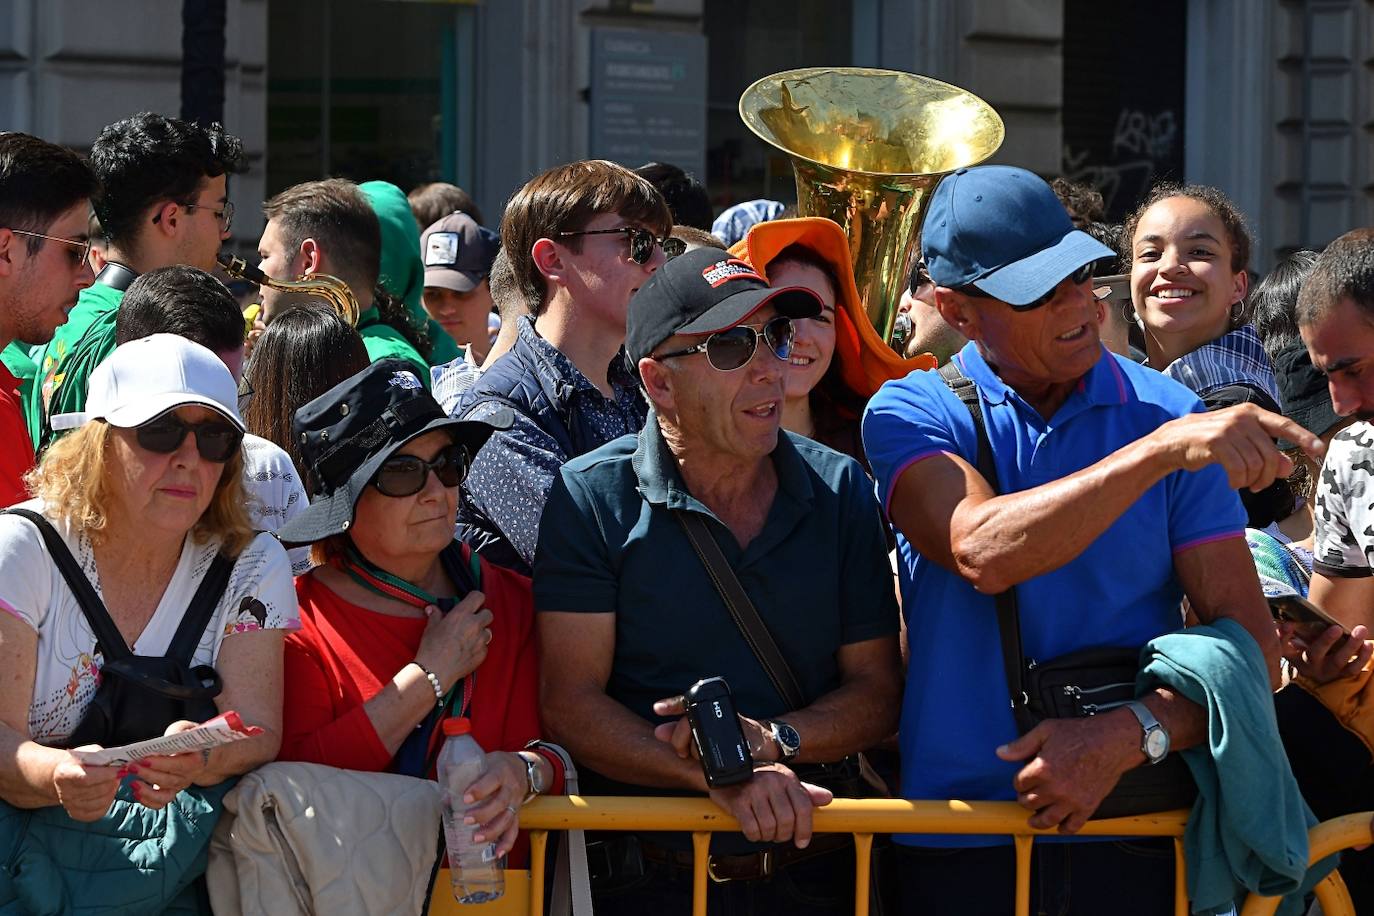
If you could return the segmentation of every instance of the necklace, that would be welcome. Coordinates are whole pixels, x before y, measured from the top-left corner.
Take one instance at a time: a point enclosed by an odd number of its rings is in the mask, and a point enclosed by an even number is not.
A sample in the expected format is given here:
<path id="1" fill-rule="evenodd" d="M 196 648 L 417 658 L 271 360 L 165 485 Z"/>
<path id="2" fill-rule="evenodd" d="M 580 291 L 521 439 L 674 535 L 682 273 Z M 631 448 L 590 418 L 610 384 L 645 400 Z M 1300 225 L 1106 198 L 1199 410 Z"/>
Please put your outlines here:
<path id="1" fill-rule="evenodd" d="M 439 598 L 413 584 L 382 569 L 369 561 L 350 543 L 346 545 L 344 557 L 336 562 L 340 569 L 359 586 L 375 594 L 396 600 L 422 610 L 431 605 L 438 607 L 441 613 L 447 613 L 457 604 L 458 598 Z M 467 713 L 475 683 L 475 671 L 470 673 L 461 680 L 462 694 L 461 704 L 455 713 L 450 711 L 459 685 L 455 684 L 447 693 L 441 704 L 447 714 L 463 716 Z"/>

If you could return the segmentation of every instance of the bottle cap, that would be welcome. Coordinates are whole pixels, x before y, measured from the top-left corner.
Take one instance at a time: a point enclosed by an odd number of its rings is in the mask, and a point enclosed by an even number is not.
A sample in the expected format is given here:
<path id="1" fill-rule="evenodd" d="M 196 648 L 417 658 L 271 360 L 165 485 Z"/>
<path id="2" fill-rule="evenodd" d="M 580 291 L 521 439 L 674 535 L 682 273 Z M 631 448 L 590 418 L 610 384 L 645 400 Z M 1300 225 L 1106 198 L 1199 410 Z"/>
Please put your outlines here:
<path id="1" fill-rule="evenodd" d="M 447 737 L 461 735 L 470 734 L 471 730 L 471 723 L 469 719 L 464 717 L 451 717 L 444 720 L 442 724 L 442 728 L 443 734 Z"/>

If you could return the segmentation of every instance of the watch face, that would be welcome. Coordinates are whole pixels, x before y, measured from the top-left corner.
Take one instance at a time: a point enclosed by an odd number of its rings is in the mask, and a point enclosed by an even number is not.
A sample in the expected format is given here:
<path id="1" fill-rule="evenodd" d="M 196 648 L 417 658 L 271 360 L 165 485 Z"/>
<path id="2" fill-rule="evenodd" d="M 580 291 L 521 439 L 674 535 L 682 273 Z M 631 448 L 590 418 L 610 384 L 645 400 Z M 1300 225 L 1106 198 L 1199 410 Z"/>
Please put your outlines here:
<path id="1" fill-rule="evenodd" d="M 800 736 L 792 726 L 780 722 L 775 724 L 777 741 L 789 755 L 796 754 L 800 746 Z"/>
<path id="2" fill-rule="evenodd" d="M 1161 729 L 1157 728 L 1150 730 L 1145 739 L 1145 748 L 1147 756 L 1153 761 L 1162 758 L 1168 753 L 1169 741 L 1165 732 Z"/>

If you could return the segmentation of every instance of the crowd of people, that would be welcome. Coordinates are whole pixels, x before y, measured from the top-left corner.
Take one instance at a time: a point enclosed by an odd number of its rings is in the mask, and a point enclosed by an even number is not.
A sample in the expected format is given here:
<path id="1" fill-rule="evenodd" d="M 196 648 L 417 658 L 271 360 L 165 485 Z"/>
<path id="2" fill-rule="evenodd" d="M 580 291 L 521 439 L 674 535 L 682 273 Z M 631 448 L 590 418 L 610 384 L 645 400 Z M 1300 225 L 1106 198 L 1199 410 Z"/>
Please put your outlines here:
<path id="1" fill-rule="evenodd" d="M 1036 842 L 1030 895 L 1036 913 L 1172 913 L 1176 869 L 1170 840 L 1076 838 L 1091 817 L 1191 806 L 1187 882 L 1194 912 L 1227 913 L 1251 890 L 1283 895 L 1294 913 L 1335 860 L 1307 868 L 1307 830 L 1320 818 L 1374 809 L 1374 501 L 1374 230 L 1358 229 L 1254 278 L 1246 219 L 1219 188 L 1159 184 L 1120 226 L 1104 223 L 1100 194 L 1005 165 L 958 169 L 935 188 L 901 303 L 901 344 L 880 339 L 857 292 L 849 240 L 837 224 L 755 200 L 716 214 L 705 188 L 673 165 L 577 161 L 546 170 L 515 191 L 493 228 L 461 188 L 332 178 L 287 187 L 264 202 L 257 268 L 275 283 L 235 298 L 216 259 L 233 223 L 228 184 L 243 167 L 242 144 L 225 130 L 144 112 L 105 127 L 85 158 L 29 134 L 0 133 L 0 572 L 0 850 L 0 914 L 127 906 L 127 912 L 207 912 L 206 849 L 236 779 L 279 762 L 432 779 L 447 718 L 468 718 L 488 768 L 464 798 L 478 837 L 525 867 L 519 807 L 542 794 L 708 795 L 741 825 L 711 840 L 709 905 L 730 912 L 846 913 L 854 900 L 854 846 L 848 835 L 813 834 L 813 811 L 838 796 L 1017 801 L 1052 838 Z M 898 835 L 875 856 L 873 901 L 886 913 L 1003 914 L 1015 894 L 1016 854 L 1006 836 Z M 694 880 L 689 836 L 616 832 L 588 840 L 591 893 L 598 913 L 687 912 Z M 727 680 L 754 772 L 733 786 L 707 781 L 683 693 L 713 675 Z M 231 710 L 257 732 L 222 747 L 96 766 L 96 750 L 178 732 Z M 1374 908 L 1374 860 L 1348 853 L 1341 869 L 1359 907 Z M 1269 601 L 1311 601 L 1335 622 L 1276 617 Z M 306 282 L 313 276 L 347 288 L 356 317 Z"/>

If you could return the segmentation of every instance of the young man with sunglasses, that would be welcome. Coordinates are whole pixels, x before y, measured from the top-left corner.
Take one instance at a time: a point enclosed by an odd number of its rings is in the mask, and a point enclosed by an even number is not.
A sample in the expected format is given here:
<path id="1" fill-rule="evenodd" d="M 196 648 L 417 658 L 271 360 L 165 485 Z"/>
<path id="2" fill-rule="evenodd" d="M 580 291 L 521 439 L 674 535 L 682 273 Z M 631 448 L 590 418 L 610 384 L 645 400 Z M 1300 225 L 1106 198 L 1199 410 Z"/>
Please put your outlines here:
<path id="1" fill-rule="evenodd" d="M 515 410 L 513 427 L 495 434 L 477 458 L 463 488 L 458 516 L 463 540 L 491 561 L 528 574 L 534 555 L 540 516 L 550 484 L 565 461 L 642 427 L 647 408 L 621 357 L 628 301 L 662 264 L 672 223 L 666 203 L 649 182 L 623 167 L 606 161 L 580 161 L 557 167 L 532 179 L 511 198 L 501 222 L 501 242 L 519 289 L 528 291 L 535 313 L 519 320 L 517 337 L 510 351 L 484 366 L 482 374 L 459 402 L 453 416 L 475 420 L 506 405 Z"/>
<path id="2" fill-rule="evenodd" d="M 26 420 L 37 451 L 42 452 L 54 437 L 47 418 L 56 413 L 80 412 L 84 406 L 90 372 L 113 351 L 115 314 L 125 290 L 138 274 L 177 263 L 213 272 L 221 242 L 228 237 L 234 210 L 228 199 L 228 175 L 240 169 L 242 143 L 216 123 L 207 127 L 146 111 L 105 127 L 92 145 L 90 164 L 102 187 L 92 202 L 106 241 L 103 253 L 106 263 L 89 288 L 83 290 L 67 321 L 43 349 L 34 354 L 39 374 L 25 405 Z"/>
<path id="3" fill-rule="evenodd" d="M 881 499 L 898 533 L 899 576 L 910 654 L 901 725 L 902 791 L 907 798 L 1015 799 L 1032 812 L 1030 826 L 1076 833 L 1126 772 L 1207 740 L 1206 710 L 1164 687 L 1092 718 L 1048 718 L 1020 735 L 1009 700 L 1008 671 L 1092 647 L 1136 647 L 1179 628 L 1182 597 L 1204 624 L 1228 618 L 1237 652 L 1256 675 L 1233 680 L 1266 705 L 1277 662 L 1277 638 L 1243 537 L 1245 520 L 1235 487 L 1263 487 L 1292 468 L 1270 440 L 1280 435 L 1316 454 L 1322 445 L 1298 425 L 1249 405 L 1206 414 L 1197 396 L 1168 378 L 1107 352 L 1101 343 L 1090 277 L 1093 262 L 1113 253 L 1074 226 L 1046 182 L 1023 169 L 990 166 L 958 170 L 936 187 L 921 239 L 939 314 L 970 341 L 952 362 L 975 388 L 986 437 L 981 446 L 973 415 L 939 373 L 915 373 L 882 387 L 867 408 L 862 431 Z M 1174 880 L 1170 845 L 1148 840 L 1135 850 L 1104 842 L 1037 844 L 1037 870 L 1043 875 L 1072 873 L 1072 881 L 1032 877 L 1032 907 L 1059 912 L 1160 913 L 1172 908 Z M 1009 911 L 1016 881 L 1011 843 L 1001 838 L 902 836 L 903 913 L 997 914 Z M 1004 651 L 998 624 L 1007 602 L 993 598 L 1012 588 L 1018 605 L 1021 657 Z M 995 483 L 978 471 L 985 448 L 998 477 Z"/>
<path id="4" fill-rule="evenodd" d="M 0 366 L 0 508 L 28 498 L 22 477 L 34 464 L 34 449 L 22 413 L 23 384 L 32 384 L 34 367 L 24 347 L 46 343 L 66 320 L 81 291 L 90 285 L 93 277 L 87 262 L 89 200 L 98 186 L 88 166 L 71 151 L 21 132 L 0 132 L 0 350 L 4 350 L 4 365 Z"/>
<path id="5" fill-rule="evenodd" d="M 780 428 L 794 320 L 818 316 L 821 302 L 805 288 L 772 289 L 750 265 L 721 251 L 701 248 L 669 261 L 631 300 L 626 345 L 653 408 L 643 430 L 566 463 L 554 484 L 542 520 L 534 578 L 543 668 L 541 704 L 547 729 L 583 764 L 583 792 L 622 795 L 701 794 L 709 790 L 683 717 L 682 692 L 699 679 L 719 675 L 727 680 L 756 766 L 748 782 L 708 791 L 721 807 L 740 819 L 744 835 L 715 835 L 711 861 L 710 908 L 723 911 L 834 913 L 853 912 L 853 849 L 847 838 L 811 835 L 812 810 L 832 797 L 826 788 L 806 783 L 809 765 L 834 764 L 880 742 L 893 731 L 901 680 L 895 603 L 882 525 L 869 482 L 857 461 Z M 592 883 L 598 913 L 680 912 L 691 898 L 691 842 L 686 836 L 639 835 L 608 841 Z M 698 558 L 687 524 L 704 525 L 698 535 L 714 540 L 798 682 L 796 703 L 775 685 L 728 612 L 716 575 Z"/>

